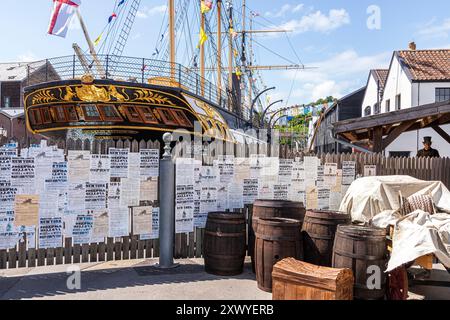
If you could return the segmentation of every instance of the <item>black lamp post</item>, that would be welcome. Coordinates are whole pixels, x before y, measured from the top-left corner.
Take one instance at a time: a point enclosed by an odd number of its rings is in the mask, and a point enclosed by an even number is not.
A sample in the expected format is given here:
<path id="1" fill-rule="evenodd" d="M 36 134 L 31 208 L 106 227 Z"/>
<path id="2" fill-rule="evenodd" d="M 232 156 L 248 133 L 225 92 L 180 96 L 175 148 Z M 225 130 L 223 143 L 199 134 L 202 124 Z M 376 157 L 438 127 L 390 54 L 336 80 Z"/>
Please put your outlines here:
<path id="1" fill-rule="evenodd" d="M 282 103 L 283 101 L 284 100 L 279 100 L 277 101 L 276 101 L 271 104 L 263 111 L 260 121 L 260 126 L 261 128 L 264 127 L 264 120 L 267 113 L 272 106 L 278 103 Z"/>
<path id="2" fill-rule="evenodd" d="M 267 92 L 271 90 L 275 90 L 277 88 L 275 87 L 269 87 L 271 88 L 267 88 L 259 93 L 252 102 L 251 108 L 250 111 L 250 119 L 252 129 L 253 127 L 253 118 L 254 106 L 258 100 L 261 96 L 262 95 Z"/>

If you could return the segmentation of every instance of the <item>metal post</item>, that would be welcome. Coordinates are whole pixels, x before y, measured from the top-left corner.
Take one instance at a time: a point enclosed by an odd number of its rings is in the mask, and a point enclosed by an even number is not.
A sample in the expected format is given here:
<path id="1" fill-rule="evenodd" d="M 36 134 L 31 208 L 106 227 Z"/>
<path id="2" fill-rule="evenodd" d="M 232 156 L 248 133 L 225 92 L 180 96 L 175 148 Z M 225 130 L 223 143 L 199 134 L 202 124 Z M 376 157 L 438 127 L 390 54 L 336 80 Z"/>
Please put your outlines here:
<path id="1" fill-rule="evenodd" d="M 164 133 L 163 140 L 165 144 L 164 150 L 165 152 L 160 163 L 160 176 L 159 183 L 160 205 L 160 217 L 159 236 L 160 250 L 159 263 L 156 267 L 164 269 L 172 268 L 177 266 L 174 262 L 174 250 L 175 228 L 175 166 L 172 158 L 170 145 L 172 141 L 172 134 L 168 133 Z"/>
<path id="2" fill-rule="evenodd" d="M 267 88 L 259 93 L 252 102 L 250 110 L 250 124 L 252 129 L 253 127 L 253 115 L 254 107 L 256 103 L 260 97 L 261 96 L 265 93 L 271 90 L 275 90 L 277 88 L 275 87 L 270 87 L 272 88 Z"/>
<path id="3" fill-rule="evenodd" d="M 76 73 L 76 57 L 77 56 L 73 55 L 73 64 L 72 77 L 73 75 L 72 79 L 75 79 Z"/>
<path id="4" fill-rule="evenodd" d="M 109 55 L 106 55 L 106 68 L 105 75 L 105 79 L 108 79 L 109 67 Z"/>

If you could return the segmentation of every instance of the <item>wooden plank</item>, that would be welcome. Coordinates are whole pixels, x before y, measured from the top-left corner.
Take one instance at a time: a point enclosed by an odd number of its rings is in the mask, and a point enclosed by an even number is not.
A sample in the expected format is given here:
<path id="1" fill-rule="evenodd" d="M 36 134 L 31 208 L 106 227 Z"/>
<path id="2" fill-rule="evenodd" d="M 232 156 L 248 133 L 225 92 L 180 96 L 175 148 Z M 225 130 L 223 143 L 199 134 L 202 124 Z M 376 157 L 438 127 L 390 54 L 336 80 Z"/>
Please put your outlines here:
<path id="1" fill-rule="evenodd" d="M 122 260 L 122 245 L 121 238 L 117 238 L 115 242 L 114 249 L 114 260 Z"/>
<path id="2" fill-rule="evenodd" d="M 131 236 L 130 253 L 130 259 L 136 259 L 137 257 L 138 238 L 138 236 L 134 235 L 132 236 Z"/>
<path id="3" fill-rule="evenodd" d="M 89 247 L 90 253 L 90 262 L 97 262 L 98 260 L 97 253 L 98 249 L 98 245 L 97 243 L 94 243 L 90 244 L 90 249 Z"/>
<path id="4" fill-rule="evenodd" d="M 107 261 L 113 261 L 114 259 L 114 238 L 107 238 L 106 253 L 106 255 Z"/>
<path id="5" fill-rule="evenodd" d="M 37 266 L 45 266 L 46 249 L 38 249 L 37 260 Z"/>
<path id="6" fill-rule="evenodd" d="M 144 252 L 145 250 L 146 241 L 144 240 L 140 240 L 140 236 L 138 236 L 138 241 L 137 258 L 139 259 L 143 259 L 145 256 Z"/>
<path id="7" fill-rule="evenodd" d="M 10 249 L 9 248 L 8 255 L 8 268 L 10 269 L 17 268 L 17 250 L 15 246 L 14 248 Z"/>
<path id="8" fill-rule="evenodd" d="M 65 238 L 64 243 L 64 264 L 72 264 L 72 238 L 68 237 L 70 238 Z"/>
<path id="9" fill-rule="evenodd" d="M 20 242 L 18 246 L 18 266 L 19 268 L 23 268 L 26 267 L 27 257 L 27 250 L 26 246 L 27 242 L 25 237 L 24 241 Z"/>
<path id="10" fill-rule="evenodd" d="M 60 247 L 55 249 L 55 263 L 56 265 L 60 265 L 64 264 L 64 258 L 63 260 L 64 254 L 64 248 Z"/>
<path id="11" fill-rule="evenodd" d="M 47 256 L 46 258 L 47 262 L 47 266 L 51 266 L 55 264 L 54 263 L 55 249 L 53 248 L 48 248 L 47 251 Z"/>
<path id="12" fill-rule="evenodd" d="M 88 263 L 89 261 L 89 244 L 83 244 L 81 250 L 81 258 L 82 263 Z"/>
<path id="13" fill-rule="evenodd" d="M 153 240 L 145 240 L 145 258 L 152 258 L 153 256 L 153 251 L 152 253 L 153 247 Z"/>
<path id="14" fill-rule="evenodd" d="M 81 245 L 77 244 L 73 246 L 73 263 L 76 264 L 80 263 Z"/>
<path id="15" fill-rule="evenodd" d="M 30 268 L 36 267 L 36 249 L 34 248 L 29 248 L 27 253 L 27 257 L 28 265 L 26 265 Z M 1 257 L 1 253 L 0 255 Z M 1 270 L 1 266 L 0 267 Z M 1 262 L 0 264 L 1 265 Z"/>
<path id="16" fill-rule="evenodd" d="M 183 233 L 181 236 L 181 258 L 185 259 L 186 258 L 188 257 L 188 235 L 187 233 Z"/>
<path id="17" fill-rule="evenodd" d="M 160 241 L 159 239 L 155 239 L 154 241 L 153 239 L 153 258 L 155 258 L 159 257 L 160 249 Z"/>
<path id="18" fill-rule="evenodd" d="M 7 267 L 7 250 L 0 250 L 0 269 L 6 269 Z"/>
<path id="19" fill-rule="evenodd" d="M 195 232 L 190 232 L 188 238 L 189 236 L 189 246 L 188 257 L 190 258 L 194 258 L 195 256 Z"/>
<path id="20" fill-rule="evenodd" d="M 106 245 L 103 241 L 102 243 L 99 243 L 98 248 L 98 261 L 102 262 L 105 261 L 106 249 Z"/>
<path id="21" fill-rule="evenodd" d="M 123 256 L 123 260 L 129 260 L 130 258 L 130 237 L 128 236 L 122 238 L 123 240 L 122 248 Z"/>
<path id="22" fill-rule="evenodd" d="M 177 259 L 181 257 L 181 234 L 175 234 L 175 244 L 174 257 Z"/>

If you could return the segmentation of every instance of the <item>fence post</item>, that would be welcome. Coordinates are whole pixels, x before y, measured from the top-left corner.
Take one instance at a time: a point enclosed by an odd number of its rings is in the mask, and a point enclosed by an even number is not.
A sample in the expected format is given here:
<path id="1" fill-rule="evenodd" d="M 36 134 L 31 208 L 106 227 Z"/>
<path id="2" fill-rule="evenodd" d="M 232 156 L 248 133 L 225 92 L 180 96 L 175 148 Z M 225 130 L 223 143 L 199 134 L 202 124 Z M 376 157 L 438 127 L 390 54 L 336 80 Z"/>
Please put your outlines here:
<path id="1" fill-rule="evenodd" d="M 159 181 L 160 207 L 160 216 L 159 239 L 160 250 L 159 263 L 157 267 L 164 269 L 176 267 L 174 263 L 174 250 L 175 228 L 175 166 L 172 158 L 170 145 L 172 141 L 172 134 L 168 133 L 164 133 L 163 139 L 165 146 L 164 148 L 165 152 L 160 163 L 160 177 Z"/>

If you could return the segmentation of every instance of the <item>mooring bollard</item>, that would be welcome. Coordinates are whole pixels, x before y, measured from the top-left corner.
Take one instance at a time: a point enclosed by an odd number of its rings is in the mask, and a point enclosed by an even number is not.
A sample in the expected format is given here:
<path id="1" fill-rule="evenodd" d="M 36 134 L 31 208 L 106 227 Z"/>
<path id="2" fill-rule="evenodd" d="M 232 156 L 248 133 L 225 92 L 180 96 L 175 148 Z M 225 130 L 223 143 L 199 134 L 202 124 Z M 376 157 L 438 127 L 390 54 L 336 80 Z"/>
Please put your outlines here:
<path id="1" fill-rule="evenodd" d="M 174 262 L 174 249 L 175 227 L 175 165 L 172 158 L 170 145 L 172 141 L 172 134 L 167 133 L 162 137 L 165 144 L 163 157 L 160 163 L 160 178 L 159 183 L 160 205 L 160 215 L 159 240 L 160 250 L 159 263 L 156 267 L 163 268 L 172 268 L 177 266 Z"/>

